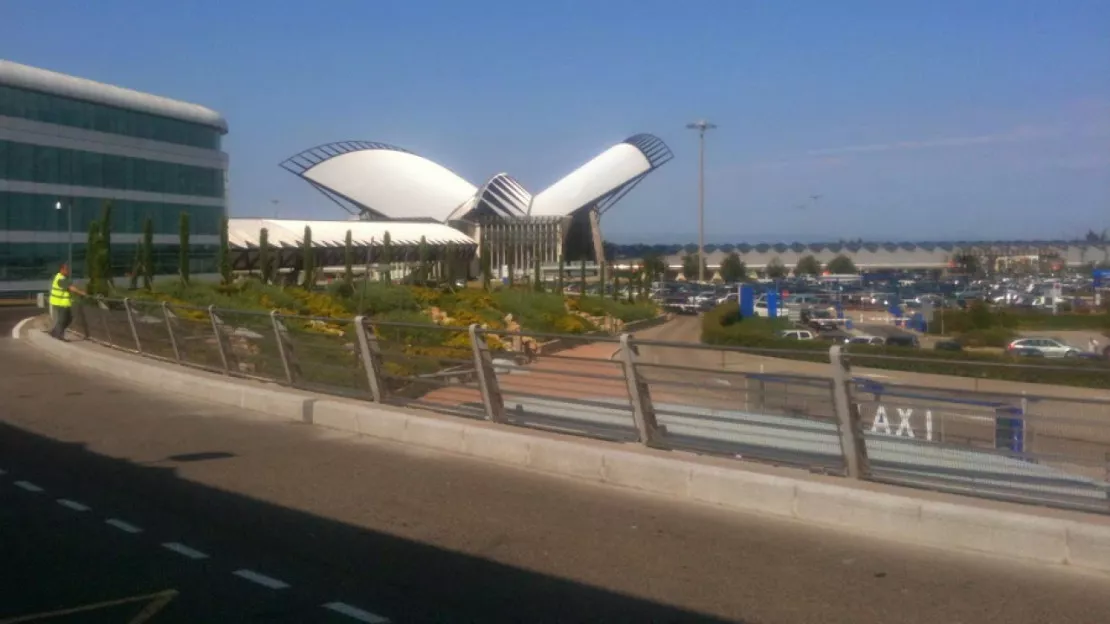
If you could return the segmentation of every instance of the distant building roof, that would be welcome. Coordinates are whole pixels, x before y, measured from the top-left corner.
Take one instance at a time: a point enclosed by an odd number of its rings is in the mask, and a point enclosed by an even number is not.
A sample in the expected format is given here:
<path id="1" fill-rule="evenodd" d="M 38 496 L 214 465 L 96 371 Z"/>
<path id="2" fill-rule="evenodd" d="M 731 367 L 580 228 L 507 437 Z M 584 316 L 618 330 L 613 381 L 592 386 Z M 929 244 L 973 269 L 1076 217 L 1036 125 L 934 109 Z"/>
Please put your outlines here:
<path id="1" fill-rule="evenodd" d="M 444 224 L 429 222 L 366 221 L 351 220 L 345 221 L 315 221 L 278 219 L 234 218 L 229 220 L 229 246 L 239 249 L 257 247 L 261 230 L 267 228 L 269 244 L 275 247 L 300 247 L 303 243 L 304 227 L 311 227 L 313 247 L 344 247 L 347 230 L 351 231 L 353 243 L 358 246 L 381 245 L 386 232 L 390 233 L 391 245 L 417 245 L 423 236 L 429 245 L 476 245 L 475 241 L 468 236 Z"/>

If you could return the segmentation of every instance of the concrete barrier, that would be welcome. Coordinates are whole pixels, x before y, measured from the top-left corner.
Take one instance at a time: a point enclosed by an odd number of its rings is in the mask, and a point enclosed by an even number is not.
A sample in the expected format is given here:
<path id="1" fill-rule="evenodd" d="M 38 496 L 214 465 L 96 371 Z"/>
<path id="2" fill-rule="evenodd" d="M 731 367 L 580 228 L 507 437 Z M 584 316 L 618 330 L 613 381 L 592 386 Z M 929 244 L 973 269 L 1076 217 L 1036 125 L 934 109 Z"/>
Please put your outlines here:
<path id="1" fill-rule="evenodd" d="M 686 453 L 650 450 L 636 445 L 577 439 L 548 432 L 531 432 L 390 406 L 322 396 L 257 382 L 232 379 L 133 356 L 102 347 L 64 344 L 34 330 L 23 332 L 30 343 L 70 365 L 78 365 L 155 389 L 194 396 L 201 387 L 204 399 L 317 426 L 476 458 L 508 466 L 586 480 L 744 512 L 752 512 L 894 540 L 1110 573 L 1110 522 L 1077 514 L 1053 517 L 996 509 L 974 503 L 958 504 L 913 497 L 896 489 L 878 491 L 808 479 L 765 474 Z"/>

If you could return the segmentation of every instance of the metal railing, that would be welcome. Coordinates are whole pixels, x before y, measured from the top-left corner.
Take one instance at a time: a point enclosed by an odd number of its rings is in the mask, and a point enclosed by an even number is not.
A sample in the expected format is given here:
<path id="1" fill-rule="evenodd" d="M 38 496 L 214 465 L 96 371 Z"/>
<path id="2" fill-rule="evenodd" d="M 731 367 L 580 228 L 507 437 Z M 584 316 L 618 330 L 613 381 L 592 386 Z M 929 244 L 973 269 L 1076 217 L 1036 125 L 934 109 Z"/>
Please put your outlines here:
<path id="1" fill-rule="evenodd" d="M 76 329 L 93 341 L 182 365 L 319 392 L 426 409 L 503 424 L 798 467 L 823 473 L 1037 504 L 1110 512 L 1110 394 L 1103 390 L 1051 387 L 1052 394 L 1024 390 L 1033 386 L 1009 382 L 1017 390 L 983 391 L 868 373 L 851 365 L 894 356 L 849 353 L 836 345 L 826 351 L 735 348 L 641 339 L 627 333 L 618 337 L 561 335 L 427 324 L 380 322 L 363 317 L 343 319 L 197 307 L 125 298 L 77 307 Z M 543 349 L 555 340 L 559 349 Z"/>

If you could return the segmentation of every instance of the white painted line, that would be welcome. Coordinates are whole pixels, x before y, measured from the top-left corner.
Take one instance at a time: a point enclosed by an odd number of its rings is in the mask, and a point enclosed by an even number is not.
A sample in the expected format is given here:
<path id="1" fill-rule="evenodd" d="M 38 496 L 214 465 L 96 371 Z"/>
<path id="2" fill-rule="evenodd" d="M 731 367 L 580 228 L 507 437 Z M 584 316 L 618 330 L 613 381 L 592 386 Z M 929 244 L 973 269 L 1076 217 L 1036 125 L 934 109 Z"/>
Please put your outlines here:
<path id="1" fill-rule="evenodd" d="M 21 480 L 13 482 L 15 486 L 30 492 L 44 492 L 43 488 L 33 483 L 26 481 Z"/>
<path id="2" fill-rule="evenodd" d="M 142 532 L 141 528 L 118 519 L 110 518 L 105 523 L 127 533 L 136 534 Z"/>
<path id="3" fill-rule="evenodd" d="M 37 317 L 29 317 L 20 321 L 15 325 L 11 331 L 11 337 L 18 340 L 21 336 L 21 331 L 24 326 L 28 323 Z"/>
<path id="4" fill-rule="evenodd" d="M 76 501 L 71 500 L 67 499 L 57 499 L 57 503 L 72 510 L 82 512 L 90 510 L 90 507 Z"/>
<path id="5" fill-rule="evenodd" d="M 375 614 L 341 602 L 330 602 L 321 606 L 324 608 L 349 617 L 359 621 L 374 624 L 388 624 L 390 621 L 386 618 Z"/>
<path id="6" fill-rule="evenodd" d="M 290 586 L 286 583 L 277 579 L 263 575 L 248 569 L 241 569 L 233 572 L 233 574 L 242 578 L 271 589 L 284 589 Z"/>
<path id="7" fill-rule="evenodd" d="M 198 560 L 209 558 L 207 554 L 177 542 L 169 542 L 161 544 L 165 548 L 191 559 Z"/>

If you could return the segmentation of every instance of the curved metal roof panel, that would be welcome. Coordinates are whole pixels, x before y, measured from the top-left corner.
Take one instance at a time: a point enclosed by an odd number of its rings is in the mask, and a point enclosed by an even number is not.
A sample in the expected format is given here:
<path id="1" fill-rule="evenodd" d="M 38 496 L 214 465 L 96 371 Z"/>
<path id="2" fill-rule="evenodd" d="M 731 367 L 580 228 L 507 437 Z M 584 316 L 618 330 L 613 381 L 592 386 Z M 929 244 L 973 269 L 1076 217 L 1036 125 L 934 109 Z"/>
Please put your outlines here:
<path id="1" fill-rule="evenodd" d="M 515 179 L 505 173 L 499 173 L 488 180 L 479 190 L 473 205 L 465 205 L 456 210 L 448 219 L 461 218 L 466 214 L 480 211 L 507 219 L 527 217 L 527 210 L 533 196 Z"/>
<path id="2" fill-rule="evenodd" d="M 644 176 L 668 161 L 673 157 L 668 147 L 658 138 L 648 134 L 637 134 L 606 150 L 535 196 L 532 200 L 528 214 L 532 216 L 566 216 L 584 207 L 608 202 L 610 206 Z"/>
<path id="3" fill-rule="evenodd" d="M 0 59 L 0 84 L 16 87 L 137 111 L 215 128 L 224 133 L 228 130 L 227 122 L 220 114 L 206 107 L 94 81 Z"/>
<path id="4" fill-rule="evenodd" d="M 477 194 L 477 188 L 447 168 L 403 149 L 380 143 L 360 141 L 350 141 L 322 145 L 300 153 L 282 162 L 283 167 L 325 190 L 371 211 L 393 219 L 413 219 L 426 218 L 444 221 Z"/>

